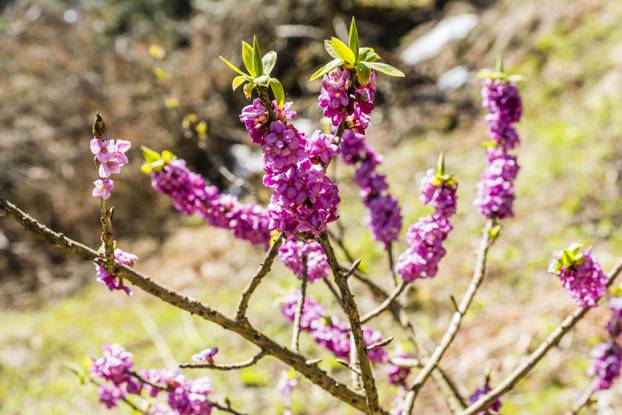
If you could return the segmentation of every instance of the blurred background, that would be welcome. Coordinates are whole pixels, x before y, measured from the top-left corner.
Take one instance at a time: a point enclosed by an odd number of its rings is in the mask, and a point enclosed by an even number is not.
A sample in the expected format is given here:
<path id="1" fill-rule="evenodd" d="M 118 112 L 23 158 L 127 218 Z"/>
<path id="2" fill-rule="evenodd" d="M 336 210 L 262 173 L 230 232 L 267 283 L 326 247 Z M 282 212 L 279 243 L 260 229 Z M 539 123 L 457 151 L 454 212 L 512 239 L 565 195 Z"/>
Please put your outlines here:
<path id="1" fill-rule="evenodd" d="M 462 0 L 227 0 L 109 0 L 0 0 L 0 194 L 57 230 L 94 247 L 99 242 L 99 206 L 89 195 L 95 173 L 88 144 L 93 116 L 99 109 L 107 122 L 109 137 L 131 139 L 131 164 L 118 179 L 112 201 L 115 206 L 115 236 L 122 248 L 140 256 L 137 268 L 159 281 L 231 314 L 245 283 L 263 255 L 243 242 L 174 211 L 169 199 L 154 192 L 141 169 L 140 145 L 171 150 L 222 189 L 250 202 L 257 196 L 231 177 L 230 172 L 260 187 L 261 156 L 248 139 L 237 117 L 245 101 L 241 91 L 231 92 L 232 73 L 216 58 L 220 54 L 240 64 L 240 42 L 257 35 L 264 51 L 275 49 L 279 56 L 275 72 L 299 116 L 298 127 L 307 131 L 322 125 L 317 99 L 321 82 L 307 82 L 310 73 L 327 59 L 321 41 L 335 33 L 345 39 L 350 16 L 356 16 L 362 45 L 375 47 L 385 61 L 407 73 L 405 79 L 378 78 L 377 107 L 367 139 L 385 157 L 382 169 L 401 203 L 405 228 L 427 211 L 418 201 L 419 180 L 444 151 L 448 168 L 460 181 L 458 214 L 447 247 L 449 252 L 436 279 L 420 282 L 409 300 L 411 316 L 431 348 L 445 330 L 451 311 L 450 295 L 461 296 L 472 272 L 473 256 L 483 219 L 472 207 L 476 183 L 485 163 L 481 144 L 486 138 L 476 72 L 503 54 L 508 70 L 528 77 L 520 86 L 526 111 L 518 128 L 522 138 L 515 218 L 508 220 L 491 254 L 488 277 L 443 365 L 466 393 L 480 386 L 487 368 L 492 371 L 492 384 L 502 379 L 574 306 L 546 268 L 551 252 L 577 240 L 593 244 L 596 257 L 608 268 L 622 253 L 621 221 L 622 153 L 622 2 L 603 0 L 466 1 Z M 140 367 L 174 367 L 205 347 L 220 346 L 222 362 L 248 358 L 254 350 L 237 337 L 137 292 L 131 297 L 110 293 L 95 281 L 94 268 L 33 239 L 8 218 L 0 221 L 0 414 L 104 414 L 93 385 L 83 385 L 64 366 L 70 362 L 81 365 L 100 352 L 101 343 L 119 342 L 133 352 Z M 536 371 L 505 399 L 502 414 L 563 414 L 588 385 L 589 350 L 605 336 L 606 312 L 597 309 L 554 349 Z M 248 413 L 282 414 L 283 403 L 275 387 L 283 367 L 275 359 L 266 359 L 257 366 L 234 374 L 194 372 L 187 376 L 210 375 L 217 399 L 226 396 Z M 337 171 L 343 201 L 339 209 L 350 249 L 377 283 L 388 287 L 386 259 L 380 245 L 373 242 L 365 226 L 365 210 L 350 179 L 353 171 L 342 164 Z M 289 343 L 291 325 L 275 313 L 279 298 L 297 285 L 297 281 L 280 263 L 252 300 L 253 322 L 283 343 Z M 354 413 L 303 380 L 294 392 L 294 414 Z M 622 414 L 620 386 L 600 395 L 595 414 Z M 347 380 L 350 375 L 304 335 L 302 348 L 325 359 L 322 367 Z M 430 384 L 418 404 L 422 415 L 447 412 Z M 397 336 L 393 346 L 406 346 L 385 315 L 373 327 Z M 322 285 L 312 285 L 310 294 L 329 308 L 332 302 Z M 388 406 L 395 391 L 382 381 L 383 402 Z M 362 310 L 371 309 L 373 300 L 359 295 Z M 129 413 L 124 407 L 112 412 Z"/>

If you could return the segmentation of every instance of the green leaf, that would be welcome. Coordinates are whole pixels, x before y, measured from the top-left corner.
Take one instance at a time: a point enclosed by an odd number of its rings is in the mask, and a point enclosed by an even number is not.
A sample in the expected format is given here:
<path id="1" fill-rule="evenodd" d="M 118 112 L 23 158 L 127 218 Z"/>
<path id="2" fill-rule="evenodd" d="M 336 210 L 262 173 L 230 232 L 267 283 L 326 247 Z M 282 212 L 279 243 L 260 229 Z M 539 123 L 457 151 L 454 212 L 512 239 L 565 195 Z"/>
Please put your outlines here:
<path id="1" fill-rule="evenodd" d="M 264 74 L 264 70 L 263 66 L 262 57 L 259 45 L 255 35 L 253 39 L 252 62 L 253 60 L 254 77 L 258 77 Z"/>
<path id="2" fill-rule="evenodd" d="M 442 153 L 441 152 L 437 161 L 437 170 L 436 172 L 438 176 L 444 176 L 445 174 L 445 165 L 444 154 Z"/>
<path id="3" fill-rule="evenodd" d="M 226 59 L 222 56 L 219 56 L 219 59 L 225 63 L 229 68 L 240 75 L 246 75 L 242 71 Z"/>
<path id="4" fill-rule="evenodd" d="M 243 90 L 245 97 L 250 100 L 252 96 L 252 92 L 254 88 L 254 82 L 250 81 L 244 85 Z"/>
<path id="5" fill-rule="evenodd" d="M 570 252 L 568 250 L 564 250 L 563 252 L 562 250 L 562 256 L 561 261 L 563 266 L 565 267 L 569 267 L 573 265 L 574 261 L 574 259 Z"/>
<path id="6" fill-rule="evenodd" d="M 159 153 L 143 145 L 142 147 L 141 145 L 141 150 L 143 154 L 144 160 L 148 163 L 154 162 L 155 161 L 161 159 L 161 157 Z"/>
<path id="7" fill-rule="evenodd" d="M 163 150 L 161 156 L 162 159 L 164 163 L 167 163 L 171 161 L 172 160 L 176 159 L 176 156 L 171 152 L 167 150 Z"/>
<path id="8" fill-rule="evenodd" d="M 344 63 L 348 65 L 352 65 L 356 60 L 354 54 L 347 45 L 336 37 L 331 37 L 331 44 L 335 51 L 339 57 Z"/>
<path id="9" fill-rule="evenodd" d="M 361 62 L 372 69 L 392 77 L 405 77 L 404 73 L 398 69 L 390 65 L 384 63 L 376 62 Z"/>
<path id="10" fill-rule="evenodd" d="M 284 90 L 282 85 L 279 80 L 275 78 L 271 78 L 270 81 L 270 86 L 272 90 L 274 96 L 280 108 L 281 107 L 282 107 L 284 103 Z"/>
<path id="11" fill-rule="evenodd" d="M 364 62 L 362 61 L 373 62 L 380 60 L 380 56 L 377 54 L 373 48 L 365 47 L 359 49 L 359 61 Z"/>
<path id="12" fill-rule="evenodd" d="M 504 67 L 503 57 L 500 55 L 498 55 L 496 61 L 495 70 L 500 73 L 504 73 L 505 72 Z"/>
<path id="13" fill-rule="evenodd" d="M 240 85 L 241 85 L 249 79 L 245 76 L 240 75 L 240 76 L 235 77 L 232 82 L 232 88 L 234 92 Z"/>
<path id="14" fill-rule="evenodd" d="M 312 81 L 319 78 L 341 65 L 342 61 L 338 58 L 336 58 L 323 66 L 317 69 L 311 76 L 309 80 L 310 81 Z"/>
<path id="15" fill-rule="evenodd" d="M 274 67 L 276 63 L 277 59 L 277 53 L 274 51 L 270 51 L 263 56 L 262 60 L 264 73 L 269 76 Z"/>
<path id="16" fill-rule="evenodd" d="M 325 49 L 330 56 L 335 59 L 339 59 L 339 56 L 331 44 L 330 40 L 324 40 L 324 45 Z"/>
<path id="17" fill-rule="evenodd" d="M 494 240 L 498 237 L 502 228 L 502 225 L 498 224 L 495 224 L 490 230 L 489 228 L 488 234 L 491 239 Z"/>
<path id="18" fill-rule="evenodd" d="M 253 77 L 256 76 L 253 66 L 253 50 L 251 46 L 251 45 L 246 42 L 242 41 L 242 54 L 243 62 L 249 74 L 253 76 Z"/>
<path id="19" fill-rule="evenodd" d="M 359 39 L 358 32 L 355 21 L 355 17 L 352 17 L 351 23 L 349 31 L 349 47 L 354 55 L 354 63 L 358 62 L 359 54 Z"/>
<path id="20" fill-rule="evenodd" d="M 270 78 L 268 75 L 263 75 L 254 79 L 254 83 L 261 86 L 266 86 L 266 88 L 269 84 Z"/>
<path id="21" fill-rule="evenodd" d="M 365 85 L 368 83 L 371 76 L 371 72 L 370 68 L 364 65 L 360 64 L 356 66 L 356 70 L 357 78 L 359 82 L 361 85 Z"/>

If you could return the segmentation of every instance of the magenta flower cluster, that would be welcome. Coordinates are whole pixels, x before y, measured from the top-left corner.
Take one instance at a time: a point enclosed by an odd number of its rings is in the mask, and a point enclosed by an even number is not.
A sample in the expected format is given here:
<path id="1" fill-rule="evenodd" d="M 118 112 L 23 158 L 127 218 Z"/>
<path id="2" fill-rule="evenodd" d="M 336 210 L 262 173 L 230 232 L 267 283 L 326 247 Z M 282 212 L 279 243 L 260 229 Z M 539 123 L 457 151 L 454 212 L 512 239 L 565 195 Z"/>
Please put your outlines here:
<path id="1" fill-rule="evenodd" d="M 256 245 L 267 247 L 270 239 L 269 220 L 268 211 L 258 205 L 240 203 L 235 196 L 220 193 L 215 186 L 206 186 L 204 178 L 200 175 L 189 170 L 182 159 L 174 159 L 166 164 L 161 170 L 154 170 L 151 174 L 152 187 L 157 191 L 172 198 L 174 207 L 179 211 L 187 215 L 191 215 L 197 213 L 211 225 L 217 227 L 231 230 L 235 237 L 248 241 Z M 308 277 L 310 281 L 326 277 L 329 269 L 326 258 L 320 245 L 316 242 L 306 242 L 290 237 L 279 250 L 279 255 L 285 264 L 289 268 L 300 278 L 302 277 L 302 259 L 306 254 L 308 261 Z M 317 137 L 327 136 L 318 134 Z M 330 149 L 329 145 L 325 146 Z"/>
<path id="2" fill-rule="evenodd" d="M 319 99 L 319 104 L 324 110 L 324 115 L 331 120 L 335 130 L 340 126 L 344 127 L 340 142 L 339 151 L 344 161 L 348 164 L 358 165 L 355 174 L 355 180 L 359 186 L 364 203 L 369 211 L 369 219 L 368 224 L 375 239 L 387 245 L 398 238 L 402 223 L 401 212 L 396 198 L 389 194 L 387 181 L 385 176 L 376 171 L 383 159 L 365 143 L 365 131 L 370 123 L 370 114 L 374 107 L 375 91 L 375 73 L 372 72 L 369 82 L 363 86 L 357 84 L 352 78 L 350 71 L 341 68 L 337 68 L 325 75 L 322 82 L 322 87 Z"/>
<path id="3" fill-rule="evenodd" d="M 107 286 L 110 291 L 115 291 L 119 290 L 124 291 L 127 295 L 131 295 L 132 293 L 130 288 L 124 284 L 122 278 L 109 273 L 104 267 L 98 264 L 94 264 L 97 277 L 97 281 Z M 130 267 L 134 265 L 138 258 L 134 255 L 126 252 L 116 247 L 114 254 L 116 262 Z"/>
<path id="4" fill-rule="evenodd" d="M 500 79 L 488 79 L 482 89 L 483 105 L 490 113 L 485 117 L 488 124 L 488 133 L 494 141 L 487 149 L 487 165 L 478 184 L 478 192 L 475 204 L 483 215 L 489 219 L 502 219 L 513 216 L 514 184 L 519 168 L 516 157 L 509 153 L 519 144 L 519 137 L 513 125 L 520 120 L 522 113 L 522 105 L 520 95 L 514 83 Z"/>
<path id="5" fill-rule="evenodd" d="M 411 372 L 411 368 L 397 365 L 392 363 L 389 363 L 386 368 L 386 373 L 388 377 L 388 380 L 391 385 L 402 386 L 400 387 L 407 388 L 407 379 Z M 407 354 L 403 353 L 399 353 L 396 357 L 403 358 L 410 358 L 411 356 Z"/>
<path id="6" fill-rule="evenodd" d="M 350 348 L 350 333 L 349 326 L 342 322 L 336 317 L 328 317 L 323 307 L 315 301 L 306 297 L 305 299 L 300 326 L 302 331 L 309 332 L 313 337 L 316 342 L 330 351 L 337 357 L 345 359 L 349 358 Z M 300 298 L 300 291 L 295 291 L 284 298 L 281 304 L 281 314 L 293 322 L 294 321 L 296 312 Z M 366 326 L 362 326 L 364 342 L 369 346 L 382 340 L 381 333 Z M 388 359 L 388 354 L 382 347 L 378 347 L 368 352 L 368 356 L 371 362 L 378 363 L 385 363 Z"/>
<path id="7" fill-rule="evenodd" d="M 171 197 L 175 208 L 186 215 L 198 214 L 212 226 L 232 231 L 235 237 L 248 241 L 255 245 L 268 246 L 270 235 L 268 227 L 269 218 L 266 210 L 257 205 L 240 203 L 235 196 L 223 194 L 214 186 L 207 186 L 202 176 L 189 170 L 184 160 L 174 159 L 165 164 L 161 170 L 154 170 L 151 174 L 152 187 L 157 191 Z"/>
<path id="8" fill-rule="evenodd" d="M 349 70 L 341 68 L 336 68 L 323 77 L 322 86 L 319 98 L 319 106 L 324 110 L 323 115 L 331 120 L 333 126 L 337 127 L 345 122 L 347 127 L 363 133 L 370 123 L 370 114 L 374 107 L 374 102 L 376 90 L 375 83 L 375 73 L 372 72 L 371 77 L 366 85 L 362 86 L 353 82 L 352 76 Z"/>
<path id="9" fill-rule="evenodd" d="M 92 191 L 93 197 L 100 197 L 107 200 L 111 195 L 114 183 L 110 178 L 111 175 L 120 173 L 122 166 L 128 164 L 128 159 L 125 153 L 130 149 L 131 145 L 129 141 L 120 139 L 116 140 L 106 140 L 99 138 L 93 138 L 90 142 L 90 146 L 91 152 L 95 155 L 95 159 L 99 166 L 98 171 L 99 179 L 94 182 L 94 187 Z"/>
<path id="10" fill-rule="evenodd" d="M 607 341 L 596 346 L 592 351 L 591 356 L 593 360 L 589 372 L 594 378 L 594 385 L 596 390 L 605 390 L 610 389 L 613 384 L 620 375 L 622 364 L 622 348 L 618 341 L 621 333 L 622 325 L 622 297 L 615 297 L 610 300 L 609 305 L 610 317 L 607 326 L 607 331 L 609 337 Z"/>
<path id="11" fill-rule="evenodd" d="M 279 250 L 279 256 L 283 262 L 299 279 L 303 279 L 304 263 L 304 259 L 306 256 L 307 276 L 308 281 L 312 282 L 321 279 L 326 278 L 329 272 L 329 265 L 323 249 L 317 241 L 304 241 L 292 238 L 285 241 Z"/>
<path id="12" fill-rule="evenodd" d="M 297 115 L 289 109 L 289 105 L 285 105 L 282 109 L 273 101 L 272 105 L 275 119 L 271 119 L 261 100 L 257 98 L 249 105 L 244 108 L 240 116 L 253 142 L 261 146 L 264 157 L 264 176 L 263 183 L 274 191 L 268 209 L 270 230 L 279 230 L 291 235 L 300 232 L 307 232 L 316 235 L 325 230 L 327 224 L 337 218 L 337 206 L 340 200 L 337 188 L 324 172 L 324 167 L 334 150 L 329 141 L 333 140 L 318 133 L 310 140 L 288 122 Z"/>
<path id="13" fill-rule="evenodd" d="M 469 400 L 471 403 L 475 403 L 489 392 L 491 391 L 491 388 L 487 377 L 483 386 L 475 390 L 471 396 L 470 394 Z M 494 411 L 494 413 L 498 413 L 502 406 L 502 402 L 500 398 L 487 407 L 490 411 Z M 482 411 L 476 415 L 484 415 L 490 412 L 486 411 Z"/>
<path id="14" fill-rule="evenodd" d="M 207 397 L 212 390 L 209 379 L 201 378 L 194 380 L 188 380 L 183 375 L 176 371 L 150 369 L 139 372 L 135 371 L 132 354 L 128 352 L 119 344 L 103 345 L 103 352 L 100 357 L 92 358 L 91 373 L 94 378 L 106 382 L 100 384 L 99 393 L 100 402 L 108 408 L 116 407 L 120 400 L 124 399 L 128 394 L 155 398 L 162 392 L 167 394 L 167 406 L 154 402 L 147 413 L 151 415 L 211 415 L 213 406 Z"/>
<path id="15" fill-rule="evenodd" d="M 597 305 L 597 301 L 606 291 L 607 278 L 600 265 L 593 257 L 591 247 L 581 250 L 577 247 L 572 247 L 565 250 L 554 252 L 552 261 L 549 266 L 549 272 L 557 276 L 561 281 L 563 286 L 574 300 L 581 307 L 593 307 Z"/>
<path id="16" fill-rule="evenodd" d="M 340 145 L 340 153 L 344 161 L 348 164 L 358 164 L 354 178 L 360 189 L 360 193 L 363 198 L 363 202 L 369 211 L 368 224 L 375 239 L 387 245 L 397 239 L 402 226 L 402 218 L 400 209 L 396 198 L 389 194 L 386 176 L 377 172 L 383 158 L 366 144 L 364 135 L 353 130 L 347 129 L 343 133 Z"/>
<path id="17" fill-rule="evenodd" d="M 399 276 L 406 282 L 410 282 L 416 279 L 432 278 L 438 273 L 438 265 L 446 253 L 443 243 L 452 229 L 449 219 L 456 211 L 457 199 L 457 184 L 453 177 L 447 175 L 442 171 L 429 169 L 422 182 L 421 193 L 421 199 L 423 203 L 431 205 L 435 208 L 435 214 L 423 217 L 407 230 L 406 240 L 410 247 L 399 256 L 397 263 L 396 270 Z"/>

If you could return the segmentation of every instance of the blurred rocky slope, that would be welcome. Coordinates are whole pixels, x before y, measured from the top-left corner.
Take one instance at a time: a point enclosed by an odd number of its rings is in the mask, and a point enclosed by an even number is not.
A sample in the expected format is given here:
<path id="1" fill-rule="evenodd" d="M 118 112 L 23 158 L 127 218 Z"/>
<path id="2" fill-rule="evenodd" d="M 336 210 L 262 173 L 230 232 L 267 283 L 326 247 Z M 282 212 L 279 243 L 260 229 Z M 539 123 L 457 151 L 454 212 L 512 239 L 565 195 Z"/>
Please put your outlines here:
<path id="1" fill-rule="evenodd" d="M 148 179 L 139 172 L 139 145 L 170 149 L 222 188 L 231 186 L 216 166 L 221 163 L 252 181 L 256 179 L 256 151 L 248 147 L 236 116 L 245 101 L 240 93 L 231 93 L 229 71 L 215 58 L 222 54 L 239 63 L 239 43 L 257 33 L 264 50 L 275 49 L 280 54 L 275 73 L 283 81 L 288 98 L 296 100 L 302 127 L 314 124 L 322 117 L 314 102 L 320 83 L 307 83 L 308 74 L 325 59 L 321 40 L 335 33 L 345 38 L 346 22 L 355 15 L 363 42 L 378 49 L 381 55 L 408 75 L 403 81 L 380 79 L 377 111 L 372 132 L 376 145 L 388 147 L 432 131 L 448 131 L 470 123 L 479 113 L 474 71 L 493 62 L 502 52 L 509 63 L 518 62 L 534 50 L 536 40 L 563 22 L 572 25 L 592 9 L 602 7 L 599 1 L 564 2 L 416 1 L 365 0 L 285 1 L 204 0 L 169 2 L 162 0 L 71 2 L 67 1 L 19 0 L 5 3 L 0 22 L 0 194 L 31 212 L 35 217 L 70 236 L 97 245 L 98 209 L 89 196 L 94 170 L 88 147 L 89 125 L 97 109 L 104 114 L 110 135 L 133 140 L 132 164 L 118 181 L 115 193 L 117 236 L 121 241 L 140 237 L 162 240 L 182 219 L 172 213 L 168 202 L 150 190 Z M 42 246 L 6 220 L 0 229 L 0 282 L 3 302 L 25 304 L 79 287 L 87 265 L 66 268 L 63 253 Z M 197 140 L 197 133 L 180 128 L 180 120 L 189 112 L 206 121 L 205 140 Z M 168 55 L 158 64 L 169 76 L 159 84 L 154 77 L 154 59 L 148 54 L 151 43 L 161 44 Z M 165 97 L 175 97 L 179 103 L 175 109 L 165 108 Z M 245 193 L 234 185 L 229 191 Z"/>

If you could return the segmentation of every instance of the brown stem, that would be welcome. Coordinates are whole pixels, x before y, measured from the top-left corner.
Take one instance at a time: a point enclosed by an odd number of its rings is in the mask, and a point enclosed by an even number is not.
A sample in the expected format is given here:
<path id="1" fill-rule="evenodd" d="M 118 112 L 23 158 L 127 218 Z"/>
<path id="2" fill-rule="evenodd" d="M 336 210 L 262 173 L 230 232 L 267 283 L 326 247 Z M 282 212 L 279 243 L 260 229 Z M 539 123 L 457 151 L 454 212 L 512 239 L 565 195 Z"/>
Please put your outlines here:
<path id="1" fill-rule="evenodd" d="M 572 408 L 572 410 L 567 412 L 566 415 L 578 415 L 583 409 L 587 408 L 594 402 L 592 398 L 595 392 L 595 385 L 592 383 L 584 392 L 580 397 L 575 403 Z"/>
<path id="2" fill-rule="evenodd" d="M 423 346 L 418 340 L 412 324 L 408 319 L 400 303 L 395 300 L 389 304 L 388 308 L 393 318 L 405 332 L 409 338 L 416 346 L 419 350 L 419 358 L 425 360 L 429 357 Z M 458 389 L 456 385 L 445 371 L 437 364 L 438 375 L 433 374 L 432 378 L 439 388 L 451 391 L 452 399 L 448 399 L 448 397 L 444 396 L 447 405 L 450 409 L 456 406 L 452 401 L 456 401 L 462 409 L 467 407 L 466 401 Z M 352 274 L 356 279 L 365 285 L 374 296 L 382 300 L 386 300 L 391 295 L 357 270 Z M 353 261 L 353 256 L 343 241 L 336 235 L 330 233 L 331 238 L 341 250 L 344 255 L 349 261 Z M 444 386 L 438 384 L 442 382 L 447 384 Z"/>
<path id="3" fill-rule="evenodd" d="M 454 313 L 448 327 L 439 344 L 426 362 L 425 366 L 418 374 L 406 397 L 405 406 L 406 414 L 411 414 L 413 410 L 415 400 L 422 387 L 438 364 L 453 341 L 460 328 L 464 316 L 468 310 L 476 293 L 482 282 L 485 274 L 487 254 L 493 240 L 489 232 L 493 225 L 493 221 L 488 221 L 484 229 L 477 257 L 475 269 L 469 286 L 458 308 Z"/>
<path id="4" fill-rule="evenodd" d="M 248 307 L 249 302 L 254 292 L 260 284 L 263 278 L 269 273 L 274 260 L 283 241 L 285 235 L 281 234 L 274 242 L 265 256 L 262 262 L 248 284 L 244 291 L 237 307 L 236 316 L 236 320 L 242 322 L 247 322 L 246 312 Z"/>
<path id="5" fill-rule="evenodd" d="M 301 329 L 301 321 L 302 315 L 304 311 L 304 305 L 306 296 L 306 292 L 308 276 L 308 269 L 307 258 L 306 254 L 303 258 L 303 276 L 301 286 L 300 298 L 299 298 L 295 315 L 294 322 L 294 326 L 292 336 L 292 348 L 296 353 L 300 353 L 299 341 Z"/>
<path id="6" fill-rule="evenodd" d="M 391 275 L 394 286 L 395 287 L 399 286 L 398 285 L 398 278 L 395 272 L 393 246 L 391 242 L 389 242 L 387 246 L 387 251 L 388 263 L 390 274 Z"/>
<path id="7" fill-rule="evenodd" d="M 509 376 L 496 387 L 466 409 L 461 415 L 473 415 L 486 408 L 498 399 L 502 395 L 509 391 L 522 379 L 527 376 L 539 361 L 583 318 L 592 309 L 579 307 L 562 321 L 562 322 L 528 357 L 523 363 L 511 372 Z M 622 261 L 620 261 L 610 273 L 607 282 L 607 287 L 611 286 L 622 270 Z"/>
<path id="8" fill-rule="evenodd" d="M 361 318 L 361 323 L 366 323 L 375 317 L 379 315 L 389 307 L 405 289 L 408 284 L 403 281 L 401 281 L 390 295 L 379 305 Z"/>
<path id="9" fill-rule="evenodd" d="M 307 362 L 305 357 L 281 346 L 246 322 L 241 322 L 227 317 L 221 313 L 195 300 L 160 285 L 149 278 L 126 266 L 115 263 L 113 274 L 124 278 L 132 284 L 146 292 L 176 307 L 214 323 L 227 330 L 237 334 L 294 369 L 306 377 L 312 382 L 340 400 L 363 412 L 368 412 L 366 397 L 356 393 L 347 386 L 337 381 L 316 365 Z M 37 237 L 50 245 L 55 246 L 90 262 L 102 263 L 106 260 L 96 251 L 89 247 L 52 230 L 34 219 L 8 201 L 0 198 L 0 210 L 11 216 L 27 230 Z M 387 412 L 380 410 L 381 415 Z"/>
<path id="10" fill-rule="evenodd" d="M 268 354 L 263 350 L 259 352 L 259 353 L 247 360 L 242 362 L 227 364 L 220 364 L 205 362 L 207 363 L 187 363 L 178 365 L 180 368 L 197 369 L 208 369 L 226 371 L 236 370 L 246 368 L 251 366 L 255 364 L 260 360 Z"/>
<path id="11" fill-rule="evenodd" d="M 101 221 L 102 227 L 101 239 L 104 246 L 104 255 L 106 260 L 104 268 L 109 272 L 110 272 L 114 265 L 115 259 L 114 251 L 115 247 L 112 231 L 112 222 L 113 208 L 109 208 L 106 199 L 100 198 Z"/>
<path id="12" fill-rule="evenodd" d="M 326 233 L 324 231 L 318 239 L 324 250 L 336 284 L 339 290 L 343 306 L 348 318 L 357 353 L 358 361 L 360 367 L 367 403 L 369 415 L 374 415 L 381 412 L 379 405 L 378 395 L 373 374 L 367 353 L 367 349 L 365 343 L 362 332 L 357 305 L 349 288 L 347 280 L 342 273 L 333 249 L 329 241 Z"/>

